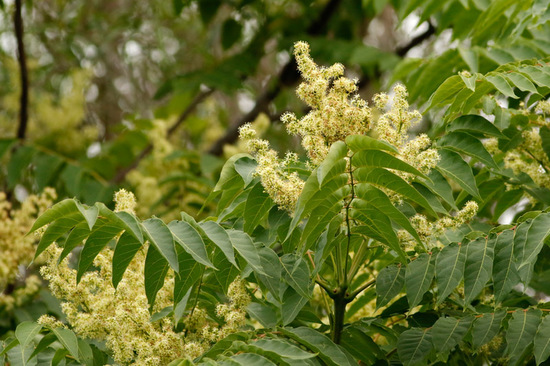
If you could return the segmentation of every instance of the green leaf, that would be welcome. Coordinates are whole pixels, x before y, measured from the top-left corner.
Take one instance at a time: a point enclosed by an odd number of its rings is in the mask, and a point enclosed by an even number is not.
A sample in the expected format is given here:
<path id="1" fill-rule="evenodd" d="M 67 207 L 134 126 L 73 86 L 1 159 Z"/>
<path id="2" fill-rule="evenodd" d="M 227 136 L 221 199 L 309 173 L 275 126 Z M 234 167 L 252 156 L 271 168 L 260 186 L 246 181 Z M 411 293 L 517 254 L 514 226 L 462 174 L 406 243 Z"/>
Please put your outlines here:
<path id="1" fill-rule="evenodd" d="M 82 220 L 80 213 L 74 213 L 67 216 L 62 217 L 58 219 L 49 225 L 42 236 L 39 243 L 35 254 L 35 258 L 51 245 L 55 241 L 58 239 L 76 225 L 80 223 Z"/>
<path id="2" fill-rule="evenodd" d="M 472 336 L 473 338 L 473 345 L 475 349 L 478 349 L 485 344 L 491 341 L 500 330 L 502 322 L 506 316 L 506 310 L 500 310 L 493 313 L 488 313 L 482 314 L 482 316 L 476 319 L 473 324 Z"/>
<path id="3" fill-rule="evenodd" d="M 333 366 L 340 366 L 353 365 L 343 351 L 326 336 L 316 330 L 306 327 L 300 327 L 298 328 L 279 328 L 283 335 L 287 336 L 308 349 L 318 354 L 318 356 L 325 364 Z"/>
<path id="4" fill-rule="evenodd" d="M 424 330 L 417 328 L 412 328 L 400 334 L 397 344 L 397 351 L 399 358 L 405 366 L 421 364 L 432 349 L 432 336 L 430 330 Z"/>
<path id="5" fill-rule="evenodd" d="M 75 200 L 71 199 L 66 199 L 54 205 L 43 213 L 40 217 L 38 217 L 29 231 L 30 234 L 43 226 L 48 224 L 56 220 L 64 217 L 74 213 L 78 211 Z M 39 255 L 41 253 L 37 253 L 35 257 Z"/>
<path id="6" fill-rule="evenodd" d="M 518 266 L 518 271 L 522 281 L 527 284 L 532 277 L 533 267 L 542 248 L 546 239 L 550 234 L 550 214 L 547 213 L 539 215 L 532 220 L 529 220 L 521 224 L 516 230 L 516 235 L 514 239 L 514 253 Z"/>
<path id="7" fill-rule="evenodd" d="M 70 232 L 65 241 L 63 245 L 63 250 L 58 259 L 58 264 L 71 253 L 73 249 L 83 242 L 83 240 L 87 238 L 91 234 L 88 223 L 84 221 L 75 226 Z"/>
<path id="8" fill-rule="evenodd" d="M 526 75 L 535 83 L 542 87 L 550 87 L 550 75 L 544 72 L 541 67 L 537 67 L 528 65 L 517 68 L 519 72 Z"/>
<path id="9" fill-rule="evenodd" d="M 207 221 L 199 224 L 204 231 L 207 236 L 225 255 L 228 261 L 233 264 L 237 268 L 239 268 L 235 260 L 234 250 L 228 234 L 220 225 L 215 222 L 211 221 Z"/>
<path id="10" fill-rule="evenodd" d="M 493 266 L 494 244 L 494 240 L 487 238 L 481 238 L 467 244 L 466 251 L 466 257 L 464 281 L 464 286 L 465 302 L 468 304 L 479 294 L 491 277 Z"/>
<path id="11" fill-rule="evenodd" d="M 446 203 L 450 205 L 452 209 L 458 210 L 454 198 L 452 189 L 450 185 L 440 172 L 436 169 L 432 169 L 428 175 L 430 180 L 421 183 L 427 187 L 435 194 L 442 198 Z"/>
<path id="12" fill-rule="evenodd" d="M 313 358 L 317 354 L 307 352 L 296 346 L 290 343 L 280 339 L 260 339 L 250 343 L 253 345 L 262 349 L 269 351 L 274 352 L 285 358 L 296 360 L 301 360 Z"/>
<path id="13" fill-rule="evenodd" d="M 533 93 L 538 93 L 537 89 L 533 83 L 526 77 L 520 73 L 516 72 L 510 72 L 505 74 L 501 74 L 501 76 L 503 76 L 508 79 L 511 83 L 520 89 L 520 90 Z"/>
<path id="14" fill-rule="evenodd" d="M 128 232 L 124 232 L 120 237 L 115 247 L 112 262 L 112 283 L 114 288 L 116 289 L 126 270 L 132 260 L 142 245 L 133 235 Z"/>
<path id="15" fill-rule="evenodd" d="M 42 329 L 42 325 L 30 321 L 26 321 L 17 325 L 17 327 L 15 331 L 15 335 L 19 342 L 23 349 L 32 342 L 35 337 L 40 331 Z"/>
<path id="16" fill-rule="evenodd" d="M 29 146 L 23 146 L 17 147 L 15 151 L 12 155 L 7 165 L 7 181 L 8 189 L 12 189 L 20 182 L 24 172 L 29 166 L 36 151 L 35 149 Z M 31 232 L 35 230 L 31 230 Z"/>
<path id="17" fill-rule="evenodd" d="M 415 168 L 403 161 L 385 152 L 377 150 L 362 150 L 354 154 L 351 159 L 352 164 L 357 167 L 381 167 L 398 170 L 428 179 L 427 176 L 422 173 Z"/>
<path id="18" fill-rule="evenodd" d="M 345 142 L 348 145 L 349 149 L 356 153 L 357 152 L 363 150 L 383 150 L 395 153 L 399 153 L 398 149 L 388 143 L 384 141 L 380 140 L 364 135 L 353 135 L 346 137 Z"/>
<path id="19" fill-rule="evenodd" d="M 379 309 L 387 304 L 401 292 L 405 283 L 405 267 L 399 264 L 393 264 L 382 269 L 376 278 L 376 292 L 377 296 L 376 303 L 376 308 Z"/>
<path id="20" fill-rule="evenodd" d="M 244 230 L 251 235 L 254 230 L 267 215 L 269 211 L 274 204 L 273 200 L 269 196 L 264 190 L 262 183 L 258 182 L 251 190 L 246 201 L 244 215 Z"/>
<path id="21" fill-rule="evenodd" d="M 413 201 L 426 209 L 428 213 L 434 217 L 438 217 L 436 213 L 426 199 L 415 189 L 400 177 L 391 172 L 381 168 L 359 168 L 355 171 L 354 176 L 358 181 L 370 183 L 374 185 L 389 189 Z"/>
<path id="22" fill-rule="evenodd" d="M 93 206 L 89 207 L 81 204 L 80 202 L 76 201 L 75 202 L 75 203 L 79 211 L 82 215 L 86 221 L 90 230 L 93 228 L 97 220 L 99 212 L 99 210 L 97 206 Z"/>
<path id="23" fill-rule="evenodd" d="M 248 155 L 241 157 L 235 161 L 234 166 L 235 170 L 240 176 L 244 182 L 244 186 L 247 187 L 253 180 L 257 165 L 256 161 Z"/>
<path id="24" fill-rule="evenodd" d="M 408 232 L 419 242 L 421 241 L 416 231 L 412 226 L 408 218 L 400 211 L 396 208 L 386 194 L 373 186 L 368 184 L 358 183 L 355 187 L 355 194 L 360 198 L 384 214 L 399 225 Z"/>
<path id="25" fill-rule="evenodd" d="M 216 185 L 213 190 L 214 192 L 224 190 L 239 189 L 243 188 L 243 179 L 236 170 L 235 164 L 239 159 L 243 159 L 247 162 L 253 161 L 248 154 L 235 154 L 227 160 L 223 167 L 218 181 Z M 246 172 L 245 176 L 250 176 L 250 180 L 252 180 L 252 175 L 255 169 L 255 165 L 252 169 L 252 163 L 248 164 L 241 165 L 241 170 Z"/>
<path id="26" fill-rule="evenodd" d="M 445 135 L 438 141 L 440 145 L 461 153 L 468 155 L 478 160 L 487 166 L 497 170 L 499 170 L 498 166 L 482 144 L 481 141 L 466 133 L 462 132 L 452 132 Z"/>
<path id="27" fill-rule="evenodd" d="M 435 267 L 435 276 L 438 289 L 438 297 L 437 304 L 441 304 L 449 295 L 461 282 L 464 274 L 464 269 L 466 257 L 465 252 L 461 246 L 455 243 L 451 243 L 450 245 L 444 247 L 437 255 Z"/>
<path id="28" fill-rule="evenodd" d="M 208 257 L 205 245 L 198 231 L 185 221 L 171 221 L 168 226 L 176 243 L 180 245 L 198 262 L 206 266 L 214 268 L 214 266 Z"/>
<path id="29" fill-rule="evenodd" d="M 439 353 L 444 353 L 452 350 L 464 337 L 468 331 L 473 320 L 472 317 L 461 318 L 457 319 L 452 317 L 440 317 L 432 327 L 432 340 L 435 350 Z"/>
<path id="30" fill-rule="evenodd" d="M 380 348 L 372 339 L 371 337 L 357 327 L 352 326 L 350 327 L 346 327 L 342 333 L 341 338 L 341 345 L 358 360 L 360 360 L 366 364 L 374 364 L 379 359 L 385 359 L 385 353 Z"/>
<path id="31" fill-rule="evenodd" d="M 238 41 L 241 36 L 242 29 L 242 25 L 234 19 L 230 18 L 223 23 L 222 27 L 221 36 L 221 40 L 222 46 L 224 50 L 228 49 Z"/>
<path id="32" fill-rule="evenodd" d="M 122 229 L 107 222 L 100 225 L 98 225 L 92 232 L 88 238 L 80 254 L 77 275 L 77 283 L 81 281 L 82 276 L 92 264 L 94 259 L 105 246 L 122 231 Z"/>
<path id="33" fill-rule="evenodd" d="M 12 138 L 0 138 L 0 158 L 5 154 L 18 139 Z"/>
<path id="34" fill-rule="evenodd" d="M 53 328 L 52 331 L 63 346 L 76 360 L 76 361 L 80 362 L 79 350 L 78 345 L 78 340 L 74 332 L 68 329 L 62 328 Z"/>
<path id="35" fill-rule="evenodd" d="M 174 288 L 174 303 L 177 304 L 185 297 L 187 293 L 199 279 L 204 269 L 202 265 L 196 261 L 192 256 L 180 247 L 178 249 L 178 258 L 180 265 L 180 271 L 176 273 Z"/>
<path id="36" fill-rule="evenodd" d="M 265 276 L 270 277 L 264 270 L 262 266 L 262 262 L 258 250 L 249 235 L 241 231 L 232 229 L 225 232 L 228 234 L 229 240 L 233 247 L 246 261 L 254 271 L 260 274 Z"/>
<path id="37" fill-rule="evenodd" d="M 169 267 L 169 263 L 157 248 L 155 245 L 149 245 L 145 262 L 144 272 L 145 290 L 149 305 L 152 310 L 158 291 L 163 287 L 165 278 L 168 272 Z"/>
<path id="38" fill-rule="evenodd" d="M 289 253 L 284 255 L 280 258 L 283 270 L 285 281 L 298 293 L 302 296 L 309 299 L 311 296 L 311 291 L 312 289 L 311 284 L 309 267 L 302 257 L 298 255 Z"/>
<path id="39" fill-rule="evenodd" d="M 440 160 L 436 168 L 439 172 L 458 183 L 464 190 L 473 196 L 480 199 L 479 194 L 471 168 L 458 154 L 446 149 L 440 149 L 438 152 L 440 156 Z"/>
<path id="40" fill-rule="evenodd" d="M 247 366 L 271 366 L 271 365 L 275 366 L 276 364 L 271 361 L 267 358 L 263 356 L 257 354 L 251 353 L 241 353 L 230 357 L 230 359 L 236 361 L 238 365 Z"/>
<path id="41" fill-rule="evenodd" d="M 179 269 L 178 258 L 176 252 L 174 238 L 170 230 L 163 221 L 157 218 L 152 218 L 142 222 L 143 232 L 151 244 L 156 247 L 161 254 L 168 262 L 171 268 L 178 273 Z"/>
<path id="42" fill-rule="evenodd" d="M 481 116 L 477 115 L 464 115 L 457 118 L 450 123 L 447 127 L 447 131 L 451 132 L 454 131 L 462 131 L 467 132 L 480 133 L 485 135 L 497 137 L 502 138 L 504 136 L 496 126 L 488 120 Z"/>
<path id="43" fill-rule="evenodd" d="M 508 328 L 506 334 L 506 341 L 507 345 L 505 353 L 508 355 L 515 356 L 521 355 L 524 350 L 531 345 L 535 337 L 536 332 L 541 320 L 541 311 L 537 309 L 519 309 L 514 312 L 508 323 Z"/>
<path id="44" fill-rule="evenodd" d="M 331 146 L 329 151 L 327 155 L 323 161 L 317 169 L 316 173 L 319 184 L 322 187 L 325 181 L 329 180 L 335 176 L 340 174 L 344 172 L 346 167 L 346 160 L 344 159 L 347 155 L 348 150 L 346 144 L 341 141 L 337 141 Z"/>
<path id="45" fill-rule="evenodd" d="M 141 227 L 142 227 L 138 222 L 135 216 L 124 211 L 118 212 L 114 212 L 110 210 L 101 202 L 97 202 L 95 205 L 99 208 L 99 215 L 107 219 L 116 225 L 129 232 L 137 239 L 142 243 L 144 239 Z"/>
<path id="46" fill-rule="evenodd" d="M 42 352 L 51 344 L 57 340 L 57 339 L 56 335 L 52 333 L 48 333 L 42 338 L 36 346 L 33 352 L 27 360 L 28 361 L 32 359 L 36 356 Z"/>
<path id="47" fill-rule="evenodd" d="M 281 300 L 281 304 L 280 308 L 282 317 L 282 324 L 286 326 L 294 321 L 294 320 L 305 305 L 309 301 L 308 297 L 303 296 L 297 292 L 291 287 L 288 287 L 284 293 Z"/>
<path id="48" fill-rule="evenodd" d="M 490 83 L 494 85 L 497 90 L 504 95 L 508 97 L 514 98 L 518 98 L 513 91 L 512 87 L 510 85 L 506 79 L 501 76 L 497 74 L 493 74 L 495 75 L 487 75 L 486 78 Z"/>
<path id="49" fill-rule="evenodd" d="M 495 257 L 493 269 L 493 283 L 495 300 L 497 304 L 503 301 L 506 296 L 512 290 L 514 286 L 520 282 L 520 278 L 518 273 L 515 259 L 513 254 L 514 250 L 514 235 L 512 230 L 504 230 L 497 238 L 495 244 Z"/>
<path id="50" fill-rule="evenodd" d="M 457 75 L 453 75 L 445 80 L 436 90 L 431 96 L 429 101 L 429 105 L 428 110 L 441 104 L 448 104 L 452 102 L 458 93 L 466 86 L 464 82 L 461 77 Z"/>
<path id="51" fill-rule="evenodd" d="M 537 365 L 547 360 L 550 355 L 550 317 L 546 316 L 543 319 L 538 328 L 534 338 L 534 354 Z"/>
<path id="52" fill-rule="evenodd" d="M 393 250 L 395 251 L 402 263 L 406 263 L 406 256 L 392 227 L 389 219 L 379 211 L 367 204 L 366 207 L 362 207 L 364 202 L 358 199 L 353 201 L 352 209 L 350 213 L 350 217 L 361 222 L 363 226 L 357 226 L 352 234 L 356 233 L 361 234 L 379 241 L 389 246 Z"/>
<path id="53" fill-rule="evenodd" d="M 434 276 L 434 266 L 431 260 L 432 256 L 425 253 L 421 253 L 418 258 L 410 263 L 407 267 L 405 277 L 405 283 L 407 298 L 411 309 L 420 303 L 424 295 L 429 289 Z"/>

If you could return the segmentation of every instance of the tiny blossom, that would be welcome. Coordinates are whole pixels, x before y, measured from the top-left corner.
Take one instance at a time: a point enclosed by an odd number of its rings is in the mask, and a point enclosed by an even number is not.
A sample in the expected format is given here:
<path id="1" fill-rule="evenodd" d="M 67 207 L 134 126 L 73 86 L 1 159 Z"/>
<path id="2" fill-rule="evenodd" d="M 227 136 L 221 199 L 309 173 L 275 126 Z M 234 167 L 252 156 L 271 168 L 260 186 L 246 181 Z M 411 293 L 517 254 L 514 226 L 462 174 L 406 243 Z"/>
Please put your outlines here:
<path id="1" fill-rule="evenodd" d="M 550 101 L 539 101 L 537 104 L 536 109 L 535 107 L 536 112 L 541 113 L 545 115 L 549 115 L 550 117 Z"/>
<path id="2" fill-rule="evenodd" d="M 120 189 L 120 190 L 116 192 L 114 196 L 115 208 L 115 212 L 125 211 L 132 214 L 135 214 L 136 201 L 133 193 L 128 191 L 124 189 Z"/>
<path id="3" fill-rule="evenodd" d="M 11 311 L 32 298 L 40 289 L 40 279 L 35 276 L 30 276 L 25 279 L 23 286 L 15 286 L 16 280 L 21 273 L 20 266 L 27 266 L 33 259 L 36 248 L 37 237 L 33 235 L 26 235 L 39 215 L 43 213 L 53 203 L 57 197 L 55 190 L 51 188 L 45 188 L 41 195 L 29 195 L 21 204 L 20 208 L 14 209 L 4 193 L 0 191 L 0 309 Z M 10 284 L 16 287 L 14 291 L 9 294 L 4 291 Z M 43 257 L 39 257 L 34 263 L 41 264 Z"/>

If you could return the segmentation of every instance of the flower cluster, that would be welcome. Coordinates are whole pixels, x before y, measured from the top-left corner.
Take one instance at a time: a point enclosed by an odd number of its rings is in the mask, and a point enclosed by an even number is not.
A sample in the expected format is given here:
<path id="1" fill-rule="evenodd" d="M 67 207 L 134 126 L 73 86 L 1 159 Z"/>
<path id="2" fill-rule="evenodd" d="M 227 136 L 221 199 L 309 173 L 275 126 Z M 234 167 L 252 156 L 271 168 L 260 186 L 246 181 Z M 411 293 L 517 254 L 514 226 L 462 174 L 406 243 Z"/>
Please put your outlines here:
<path id="1" fill-rule="evenodd" d="M 27 276 L 21 272 L 21 268 L 25 268 L 32 260 L 36 249 L 36 236 L 26 236 L 37 216 L 44 212 L 53 202 L 57 198 L 54 189 L 46 188 L 41 195 L 30 195 L 21 205 L 18 209 L 13 208 L 11 203 L 6 198 L 6 194 L 0 191 L 0 306 L 9 311 L 23 303 L 40 290 L 40 279 L 35 275 Z M 5 292 L 9 286 L 15 288 L 9 293 Z"/>
<path id="2" fill-rule="evenodd" d="M 459 210 L 453 217 L 445 216 L 434 222 L 430 222 L 424 215 L 418 214 L 414 216 L 410 219 L 412 225 L 417 232 L 422 242 L 427 244 L 428 250 L 439 245 L 438 238 L 442 236 L 446 230 L 450 230 L 455 229 L 464 224 L 472 220 L 478 211 L 478 206 L 476 202 L 472 201 L 468 201 L 461 210 Z M 404 230 L 400 230 L 398 233 L 398 237 L 403 247 L 407 250 L 412 250 L 416 244 L 416 242 L 408 232 Z"/>
<path id="3" fill-rule="evenodd" d="M 358 92 L 357 81 L 344 77 L 344 67 L 340 64 L 335 64 L 327 68 L 319 67 L 310 57 L 309 45 L 304 42 L 297 42 L 294 51 L 299 70 L 305 81 L 298 86 L 297 94 L 311 109 L 303 118 L 299 119 L 292 113 L 286 113 L 280 118 L 286 125 L 289 133 L 300 136 L 304 147 L 312 164 L 316 166 L 325 158 L 331 145 L 336 141 L 343 140 L 349 135 L 360 134 L 365 134 L 370 130 L 372 118 L 371 111 L 366 102 L 353 93 Z"/>
<path id="4" fill-rule="evenodd" d="M 374 97 L 374 103 L 381 115 L 372 126 L 379 139 L 385 141 L 398 148 L 399 152 L 398 157 L 402 160 L 413 166 L 423 173 L 427 173 L 436 165 L 439 160 L 439 156 L 436 150 L 430 147 L 432 142 L 427 135 L 422 134 L 413 139 L 409 139 L 409 132 L 410 128 L 420 121 L 422 116 L 417 110 L 410 110 L 407 98 L 408 94 L 406 89 L 403 85 L 397 84 L 393 89 L 393 99 L 384 93 L 378 94 Z M 405 179 L 409 175 L 403 175 Z"/>
<path id="5" fill-rule="evenodd" d="M 503 160 L 505 168 L 510 169 L 516 174 L 523 173 L 527 174 L 538 186 L 545 188 L 550 188 L 550 159 L 543 148 L 542 141 L 539 131 L 541 126 L 548 125 L 547 116 L 550 116 L 550 102 L 546 101 L 540 101 L 535 108 L 536 113 L 541 113 L 538 118 L 532 120 L 534 125 L 538 125 L 522 131 L 522 141 L 518 146 L 505 152 L 501 151 L 498 146 L 498 140 L 494 138 L 487 139 L 484 143 L 485 147 L 492 155 L 503 154 Z"/>
<path id="6" fill-rule="evenodd" d="M 293 162 L 297 161 L 297 155 L 292 153 L 288 154 L 284 160 L 280 162 L 276 150 L 270 149 L 269 144 L 266 140 L 256 139 L 256 131 L 251 128 L 250 124 L 246 124 L 240 128 L 240 134 L 241 138 L 248 141 L 248 149 L 255 155 L 258 165 L 256 172 L 260 177 L 263 186 L 265 190 L 279 207 L 290 212 L 293 210 L 304 185 L 304 181 L 302 181 L 296 172 L 289 172 L 287 168 Z"/>
<path id="7" fill-rule="evenodd" d="M 413 139 L 409 139 L 409 129 L 422 118 L 420 113 L 409 108 L 406 88 L 402 85 L 396 85 L 393 90 L 393 98 L 384 93 L 374 96 L 375 109 L 369 107 L 367 103 L 357 95 L 357 81 L 344 77 L 344 68 L 340 63 L 327 67 L 319 67 L 310 57 L 308 44 L 304 42 L 297 42 L 294 51 L 299 70 L 304 80 L 297 89 L 297 95 L 312 109 L 300 120 L 292 113 L 285 113 L 281 118 L 289 133 L 301 137 L 302 145 L 307 153 L 309 167 L 316 167 L 324 160 L 332 144 L 354 134 L 377 134 L 379 138 L 397 147 L 400 152 L 397 157 L 426 173 L 437 164 L 439 157 L 436 150 L 431 148 L 431 141 L 427 135 L 421 135 Z M 265 190 L 277 204 L 281 208 L 292 211 L 304 185 L 296 173 L 288 173 L 288 164 L 297 159 L 295 154 L 288 154 L 284 160 L 280 161 L 276 151 L 271 149 L 268 141 L 257 138 L 257 134 L 249 123 L 240 128 L 240 138 L 248 142 L 248 150 L 255 156 L 258 163 L 257 173 L 260 177 Z M 404 179 L 411 180 L 411 174 L 398 172 Z"/>
<path id="8" fill-rule="evenodd" d="M 112 269 L 113 249 L 104 248 L 95 259 L 93 264 L 97 270 L 85 273 L 79 283 L 76 282 L 76 271 L 69 266 L 69 258 L 65 258 L 61 263 L 57 263 L 62 249 L 53 244 L 47 251 L 48 259 L 46 265 L 41 268 L 41 274 L 48 282 L 53 295 L 63 301 L 62 308 L 70 325 L 79 336 L 106 342 L 106 346 L 110 349 L 116 362 L 125 365 L 164 365 L 175 359 L 183 357 L 195 358 L 207 349 L 212 343 L 237 330 L 245 321 L 245 309 L 250 301 L 242 280 L 238 279 L 231 284 L 228 291 L 229 305 L 218 305 L 218 313 L 224 320 L 222 327 L 212 320 L 208 320 L 204 310 L 197 308 L 184 322 L 189 333 L 185 335 L 174 330 L 175 325 L 172 317 L 165 317 L 155 322 L 151 322 L 143 275 L 147 245 L 137 252 L 116 289 L 112 285 Z M 170 271 L 166 277 L 164 285 L 157 294 L 153 312 L 157 312 L 173 303 L 174 272 Z M 115 195 L 116 209 L 131 212 L 135 206 L 135 199 L 132 193 L 121 189 Z M 62 326 L 55 319 L 42 318 L 40 323 L 52 327 Z"/>

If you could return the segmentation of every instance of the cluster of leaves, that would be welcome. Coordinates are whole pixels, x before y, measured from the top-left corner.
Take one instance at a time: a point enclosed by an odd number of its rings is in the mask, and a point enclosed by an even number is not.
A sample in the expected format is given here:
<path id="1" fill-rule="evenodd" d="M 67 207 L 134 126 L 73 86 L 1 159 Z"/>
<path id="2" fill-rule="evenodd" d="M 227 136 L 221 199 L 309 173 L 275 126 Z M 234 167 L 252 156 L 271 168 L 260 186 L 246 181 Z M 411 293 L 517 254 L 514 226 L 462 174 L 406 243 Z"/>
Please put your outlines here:
<path id="1" fill-rule="evenodd" d="M 237 154 L 227 161 L 211 196 L 203 198 L 213 215 L 200 221 L 187 214 L 167 224 L 155 217 L 143 220 L 127 212 L 114 212 L 100 202 L 112 194 L 114 172 L 131 163 L 148 142 L 142 130 L 125 133 L 96 159 L 83 158 L 83 167 L 35 145 L 16 148 L 5 171 L 8 189 L 13 189 L 31 170 L 30 191 L 56 182 L 62 194 L 77 197 L 59 202 L 37 220 L 32 231 L 48 225 L 38 245 L 37 256 L 55 242 L 63 248 L 62 259 L 83 243 L 77 265 L 78 279 L 93 268 L 93 260 L 104 247 L 113 247 L 113 287 L 117 286 L 134 255 L 148 241 L 144 276 L 147 298 L 152 306 L 169 270 L 175 271 L 174 305 L 152 315 L 152 319 L 171 316 L 182 330 L 185 318 L 199 304 L 216 320 L 215 305 L 238 275 L 246 279 L 256 295 L 248 309 L 250 319 L 264 328 L 231 334 L 194 362 L 201 364 L 365 364 L 399 362 L 410 366 L 427 362 L 541 364 L 550 357 L 550 322 L 547 317 L 549 305 L 538 300 L 549 293 L 548 249 L 550 192 L 526 174 L 507 169 L 503 155 L 521 145 L 526 131 L 538 133 L 545 154 L 550 158 L 550 132 L 535 112 L 534 103 L 548 98 L 550 82 L 547 35 L 548 1 L 455 1 L 397 2 L 393 5 L 400 20 L 420 9 L 420 19 L 436 23 L 436 36 L 451 28 L 457 47 L 430 58 L 402 60 L 391 52 L 388 62 L 381 66 L 383 51 L 352 41 L 343 22 L 331 24 L 340 38 L 331 42 L 310 40 L 323 60 L 358 62 L 363 72 L 370 75 L 397 63 L 392 78 L 407 83 L 411 98 L 431 112 L 425 119 L 436 122 L 430 131 L 441 160 L 427 176 L 396 156 L 397 148 L 370 136 L 351 136 L 334 144 L 324 162 L 311 172 L 302 162 L 289 167 L 306 181 L 292 217 L 277 209 L 254 173 L 256 162 L 249 155 Z M 262 29 L 251 42 L 241 47 L 244 27 L 233 17 L 225 20 L 221 45 L 234 56 L 169 81 L 160 89 L 158 96 L 196 91 L 201 83 L 229 94 L 238 89 L 244 77 L 253 73 L 262 55 L 256 54 L 270 34 L 279 34 L 275 17 L 266 16 Z M 3 340 L 0 351 L 13 365 L 43 362 L 96 365 L 108 363 L 108 353 L 102 346 L 77 338 L 71 330 L 21 323 L 11 339 Z M 480 206 L 477 220 L 424 243 L 410 219 L 419 213 L 435 220 L 458 210 L 470 199 Z M 209 25 L 222 5 L 244 12 L 261 6 L 260 2 L 207 2 L 197 2 L 202 22 Z M 213 161 L 178 150 L 173 158 L 184 156 L 192 162 L 194 172 L 215 170 Z M 194 175 L 181 173 L 165 179 L 173 185 L 172 197 L 179 197 L 178 184 Z M 398 232 L 404 229 L 417 243 L 413 250 L 403 247 Z M 376 300 L 376 307 L 368 317 L 357 320 L 353 316 Z M 492 154 L 483 143 L 496 137 L 501 154 Z M 322 287 L 327 304 L 316 303 L 314 291 L 315 285 Z M 387 1 L 369 2 L 369 9 L 376 15 Z M 505 211 L 514 214 L 510 225 L 498 225 Z M 0 143 L 0 154 L 12 149 L 14 139 Z M 177 14 L 190 4 L 174 0 Z M 190 360 L 174 360 L 173 365 L 193 364 Z M 295 40 L 295 32 L 288 30 L 286 36 Z M 521 205 L 526 195 L 531 201 Z M 207 187 L 214 184 L 200 180 Z"/>

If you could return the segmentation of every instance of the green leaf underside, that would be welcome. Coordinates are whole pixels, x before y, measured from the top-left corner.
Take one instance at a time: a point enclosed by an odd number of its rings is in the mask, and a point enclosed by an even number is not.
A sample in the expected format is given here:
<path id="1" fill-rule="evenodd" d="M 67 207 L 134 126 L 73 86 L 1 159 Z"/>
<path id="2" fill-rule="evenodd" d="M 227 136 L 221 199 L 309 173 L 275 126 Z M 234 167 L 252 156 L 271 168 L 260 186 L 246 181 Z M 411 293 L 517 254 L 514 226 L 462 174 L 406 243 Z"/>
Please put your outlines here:
<path id="1" fill-rule="evenodd" d="M 207 254 L 206 247 L 202 238 L 197 230 L 188 223 L 184 221 L 173 221 L 168 224 L 168 227 L 172 233 L 174 240 L 198 262 L 209 267 L 214 267 Z"/>
<path id="2" fill-rule="evenodd" d="M 149 245 L 145 262 L 144 274 L 146 295 L 151 309 L 155 301 L 158 291 L 163 287 L 165 278 L 170 266 L 168 262 L 155 245 Z"/>
<path id="3" fill-rule="evenodd" d="M 415 189 L 400 177 L 382 168 L 357 168 L 353 176 L 360 182 L 366 182 L 378 186 L 389 189 L 407 198 L 425 208 L 430 215 L 437 218 L 437 215 L 426 199 Z"/>
<path id="4" fill-rule="evenodd" d="M 376 305 L 377 309 L 386 305 L 401 292 L 405 283 L 405 267 L 400 265 L 395 264 L 386 267 L 382 269 L 376 278 L 376 290 L 377 296 Z"/>
<path id="5" fill-rule="evenodd" d="M 422 362 L 426 357 L 432 348 L 432 336 L 430 331 L 416 328 L 412 328 L 400 334 L 397 344 L 397 351 L 399 358 L 405 366 L 412 365 L 416 365 Z"/>
<path id="6" fill-rule="evenodd" d="M 418 258 L 410 263 L 407 267 L 405 277 L 405 283 L 407 298 L 411 309 L 412 308 L 419 304 L 422 299 L 424 294 L 428 291 L 432 282 L 435 273 L 434 266 L 431 260 L 432 256 L 425 253 L 421 253 Z"/>
<path id="7" fill-rule="evenodd" d="M 468 304 L 479 294 L 491 277 L 493 266 L 494 240 L 487 238 L 482 238 L 467 244 L 466 251 L 466 256 L 464 284 L 464 288 L 465 300 Z"/>
<path id="8" fill-rule="evenodd" d="M 502 322 L 506 316 L 506 310 L 500 310 L 494 313 L 486 313 L 481 316 L 474 321 L 472 333 L 474 349 L 478 349 L 485 344 L 489 342 L 496 336 L 500 329 Z"/>
<path id="9" fill-rule="evenodd" d="M 437 320 L 432 329 L 432 340 L 435 350 L 438 352 L 444 353 L 452 350 L 464 337 L 468 331 L 473 321 L 473 317 L 464 318 L 442 317 Z"/>
<path id="10" fill-rule="evenodd" d="M 143 231 L 152 246 L 155 246 L 157 250 L 166 260 L 173 269 L 177 272 L 179 271 L 179 266 L 173 236 L 170 230 L 162 220 L 156 218 L 152 218 L 142 222 Z"/>
<path id="11" fill-rule="evenodd" d="M 128 266 L 136 254 L 142 246 L 142 245 L 133 235 L 128 232 L 124 232 L 119 239 L 114 250 L 112 264 L 112 279 L 113 287 L 116 288 Z"/>
<path id="12" fill-rule="evenodd" d="M 443 248 L 438 254 L 435 265 L 435 274 L 438 291 L 438 297 L 437 304 L 442 303 L 460 283 L 463 277 L 466 258 L 465 251 L 461 246 L 456 243 L 453 243 Z"/>

